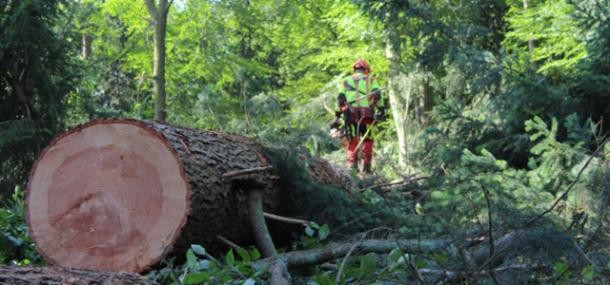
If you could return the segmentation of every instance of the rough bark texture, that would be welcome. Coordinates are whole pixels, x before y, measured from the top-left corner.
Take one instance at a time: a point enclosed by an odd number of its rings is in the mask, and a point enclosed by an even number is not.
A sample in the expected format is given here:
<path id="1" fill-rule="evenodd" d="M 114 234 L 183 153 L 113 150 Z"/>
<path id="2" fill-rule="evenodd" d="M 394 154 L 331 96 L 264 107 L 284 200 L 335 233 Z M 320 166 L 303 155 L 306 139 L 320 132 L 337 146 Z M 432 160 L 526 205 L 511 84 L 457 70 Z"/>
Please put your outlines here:
<path id="1" fill-rule="evenodd" d="M 153 283 L 138 274 L 122 272 L 99 272 L 95 271 L 49 267 L 20 267 L 0 266 L 0 284 L 23 285 L 35 284 L 58 285 L 70 284 L 77 285 L 95 284 L 104 285 L 121 285 L 134 284 L 147 285 Z"/>
<path id="2" fill-rule="evenodd" d="M 280 189 L 276 185 L 273 172 L 269 171 L 259 172 L 236 178 L 222 178 L 223 174 L 238 170 L 250 169 L 269 166 L 269 162 L 265 157 L 261 146 L 252 139 L 246 137 L 216 132 L 189 129 L 148 122 L 148 126 L 163 135 L 177 153 L 184 166 L 185 173 L 189 181 L 191 193 L 191 213 L 181 236 L 176 242 L 175 247 L 178 252 L 182 252 L 194 243 L 202 244 L 212 251 L 222 246 L 215 236 L 219 234 L 240 245 L 253 244 L 248 212 L 246 190 L 251 187 L 259 188 L 263 196 L 263 209 L 276 212 L 280 205 L 281 196 Z"/>
<path id="3" fill-rule="evenodd" d="M 160 140 L 163 149 L 167 148 L 177 158 L 181 171 L 171 176 L 188 183 L 185 199 L 190 200 L 186 204 L 182 222 L 176 221 L 175 232 L 167 232 L 160 248 L 141 249 L 145 251 L 158 251 L 156 258 L 134 256 L 134 265 L 124 266 L 118 261 L 112 261 L 100 269 L 93 265 L 85 268 L 118 271 L 132 271 L 141 272 L 157 262 L 173 249 L 180 258 L 191 244 L 201 244 L 210 252 L 224 251 L 227 247 L 216 238 L 219 234 L 242 246 L 254 244 L 249 217 L 246 190 L 257 189 L 262 195 L 263 210 L 276 214 L 291 216 L 286 210 L 291 208 L 285 200 L 285 192 L 279 186 L 277 173 L 263 153 L 263 147 L 252 139 L 237 135 L 175 127 L 153 122 L 111 119 L 90 122 L 65 133 L 54 140 L 41 155 L 31 172 L 26 199 L 28 204 L 27 217 L 32 238 L 37 243 L 39 252 L 52 264 L 62 266 L 74 266 L 49 257 L 48 250 L 38 242 L 45 239 L 54 252 L 58 252 L 58 245 L 49 242 L 48 225 L 64 227 L 65 231 L 57 230 L 57 239 L 67 243 L 80 237 L 84 238 L 98 232 L 96 225 L 101 224 L 112 229 L 113 225 L 125 228 L 124 220 L 133 218 L 134 213 L 112 220 L 107 220 L 116 212 L 121 210 L 119 206 L 107 207 L 105 202 L 117 200 L 116 189 L 106 189 L 106 184 L 94 185 L 95 193 L 80 193 L 69 187 L 61 188 L 76 192 L 69 198 L 75 200 L 67 204 L 68 210 L 59 213 L 63 217 L 57 218 L 57 213 L 49 213 L 32 206 L 31 199 L 43 200 L 40 195 L 48 190 L 36 183 L 40 176 L 57 177 L 58 169 L 44 169 L 45 161 L 50 152 L 56 158 L 62 147 L 70 150 L 69 142 L 79 142 L 78 138 L 67 139 L 74 136 L 90 137 L 92 128 L 110 125 L 110 130 L 120 125 L 123 130 L 132 129 L 129 140 L 139 142 L 145 137 L 153 137 Z M 92 243 L 94 249 L 86 248 L 77 255 L 83 261 L 110 254 L 104 248 L 112 248 L 112 243 L 106 241 L 115 239 L 107 230 L 103 249 Z M 94 165 L 95 175 L 106 175 L 109 182 L 116 175 L 116 180 L 124 179 L 125 167 L 122 153 L 116 167 L 110 166 L 107 171 Z M 95 155 L 102 154 L 102 150 L 109 150 L 108 142 L 117 143 L 121 136 L 107 134 L 99 136 L 104 143 L 94 139 L 89 152 Z M 291 238 L 281 222 L 279 226 L 272 223 L 270 227 L 273 239 L 287 241 Z M 112 187 L 122 187 L 118 199 L 139 185 L 127 187 L 117 182 Z M 89 181 L 91 177 L 80 177 L 80 168 L 74 167 L 71 179 Z M 226 174 L 249 169 L 262 169 L 262 171 L 245 172 L 240 175 L 222 176 Z M 145 214 L 150 211 L 146 202 L 138 205 Z M 88 220 L 80 217 L 82 212 L 95 217 Z M 143 160 L 155 163 L 159 157 L 149 157 Z M 71 155 L 67 160 L 77 160 L 83 156 Z M 36 222 L 46 223 L 41 231 Z M 116 239 L 129 238 L 131 234 L 124 234 Z M 151 147 L 149 143 L 137 148 L 146 149 Z M 153 180 L 157 177 L 145 176 L 143 180 Z M 163 197 L 173 189 L 163 189 Z M 77 254 L 63 253 L 68 259 Z M 144 161 L 133 168 L 142 169 Z M 162 214 L 155 219 L 162 220 L 167 217 Z M 43 169 L 42 174 L 37 174 L 37 168 Z M 148 236 L 148 232 L 138 233 L 142 236 Z M 90 210 L 93 206 L 104 210 Z M 61 219 L 53 225 L 52 219 Z M 148 198 L 145 191 L 141 199 Z M 82 188 L 93 188 L 85 184 Z M 66 250 L 59 244 L 60 251 Z M 82 185 L 76 183 L 78 190 Z M 117 168 L 122 170 L 114 174 Z M 68 240 L 64 235 L 71 235 Z M 149 207 L 160 207 L 155 204 Z M 118 254 L 126 254 L 118 250 Z M 93 250 L 94 256 L 89 255 Z"/>

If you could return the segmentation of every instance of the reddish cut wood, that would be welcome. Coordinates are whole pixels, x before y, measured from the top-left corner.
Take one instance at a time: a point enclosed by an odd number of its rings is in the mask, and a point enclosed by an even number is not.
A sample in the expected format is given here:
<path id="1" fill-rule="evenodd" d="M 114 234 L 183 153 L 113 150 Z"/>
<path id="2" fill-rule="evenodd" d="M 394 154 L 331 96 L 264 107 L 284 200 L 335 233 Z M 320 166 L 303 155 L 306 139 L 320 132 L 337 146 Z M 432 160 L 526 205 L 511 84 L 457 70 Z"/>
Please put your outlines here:
<path id="1" fill-rule="evenodd" d="M 60 135 L 43 151 L 31 172 L 26 199 L 30 234 L 38 250 L 49 263 L 57 266 L 101 270 L 141 272 L 160 261 L 166 254 L 182 257 L 191 244 L 201 244 L 210 252 L 223 253 L 227 248 L 216 236 L 222 236 L 242 246 L 254 244 L 248 213 L 246 192 L 254 188 L 261 192 L 264 211 L 289 217 L 293 201 L 285 194 L 291 189 L 280 189 L 277 169 L 269 164 L 261 145 L 251 138 L 218 132 L 191 129 L 144 121 L 111 119 L 90 122 Z M 313 178 L 326 183 L 341 185 L 330 166 L 322 163 L 310 169 Z M 275 242 L 284 243 L 292 237 L 285 224 L 269 226 Z"/>
<path id="2" fill-rule="evenodd" d="M 65 267 L 112 270 L 140 271 L 160 259 L 164 251 L 173 244 L 186 220 L 189 209 L 190 195 L 182 164 L 176 154 L 163 137 L 142 123 L 134 121 L 98 121 L 70 131 L 53 141 L 41 155 L 31 174 L 27 198 L 28 210 L 27 214 L 30 232 L 39 252 L 52 263 Z"/>

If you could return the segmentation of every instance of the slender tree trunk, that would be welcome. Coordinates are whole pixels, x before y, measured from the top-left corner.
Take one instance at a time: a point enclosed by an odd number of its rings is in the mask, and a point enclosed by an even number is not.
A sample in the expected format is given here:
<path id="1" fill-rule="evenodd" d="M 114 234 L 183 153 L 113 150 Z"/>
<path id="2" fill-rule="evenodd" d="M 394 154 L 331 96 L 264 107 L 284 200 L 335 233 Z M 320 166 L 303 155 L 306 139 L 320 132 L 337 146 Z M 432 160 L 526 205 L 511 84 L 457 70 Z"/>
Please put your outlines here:
<path id="1" fill-rule="evenodd" d="M 535 47 L 535 40 L 533 39 L 528 39 L 528 51 L 530 55 L 531 61 L 531 69 L 534 71 L 538 70 L 537 69 L 537 65 L 535 61 L 532 57 Z M 529 4 L 528 0 L 523 0 L 523 7 L 524 9 L 528 9 L 529 8 Z"/>
<path id="2" fill-rule="evenodd" d="M 165 122 L 166 118 L 166 103 L 165 82 L 165 78 L 166 38 L 166 27 L 168 14 L 171 3 L 166 0 L 160 0 L 158 6 L 154 0 L 144 0 L 151 16 L 154 29 L 154 38 L 155 42 L 153 62 L 153 84 L 155 95 L 155 113 L 154 120 L 161 122 Z"/>
<path id="3" fill-rule="evenodd" d="M 32 112 L 30 106 L 30 100 L 27 95 L 25 89 L 25 84 L 23 78 L 25 73 L 25 69 L 21 73 L 17 78 L 13 78 L 13 88 L 18 100 L 23 104 L 26 119 L 31 122 L 33 118 Z"/>
<path id="4" fill-rule="evenodd" d="M 528 49 L 531 54 L 534 50 L 535 44 L 533 39 L 529 39 L 528 42 Z M 523 8 L 528 10 L 529 4 L 528 0 L 523 0 Z"/>
<path id="5" fill-rule="evenodd" d="M 400 52 L 400 34 L 396 29 L 390 28 L 386 38 L 386 51 L 385 49 L 386 58 L 389 64 L 388 89 L 388 93 L 398 140 L 399 152 L 399 163 L 402 168 L 406 166 L 407 149 L 406 132 L 406 124 L 408 107 L 401 96 L 400 84 L 399 79 L 401 78 L 400 63 L 401 59 Z"/>
<path id="6" fill-rule="evenodd" d="M 433 96 L 432 89 L 430 85 L 430 81 L 431 75 L 427 72 L 426 72 L 423 79 L 422 84 L 422 108 L 423 114 L 422 118 L 424 124 L 428 122 L 430 117 L 429 113 L 432 109 L 433 101 Z"/>
<path id="7" fill-rule="evenodd" d="M 81 57 L 85 60 L 89 58 L 91 54 L 91 45 L 92 39 L 93 39 L 91 35 L 84 33 L 81 36 L 81 42 L 82 46 L 81 53 Z"/>

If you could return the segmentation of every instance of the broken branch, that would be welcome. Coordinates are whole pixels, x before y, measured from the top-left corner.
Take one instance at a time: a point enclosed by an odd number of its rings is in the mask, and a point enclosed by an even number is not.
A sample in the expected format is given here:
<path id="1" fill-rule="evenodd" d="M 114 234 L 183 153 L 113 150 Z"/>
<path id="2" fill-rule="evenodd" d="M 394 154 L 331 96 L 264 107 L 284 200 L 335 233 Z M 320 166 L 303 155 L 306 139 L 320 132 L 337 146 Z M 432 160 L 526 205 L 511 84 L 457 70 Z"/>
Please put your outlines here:
<path id="1" fill-rule="evenodd" d="M 285 258 L 288 267 L 315 265 L 319 264 L 345 256 L 355 244 L 349 241 L 348 243 L 332 243 L 328 246 L 324 248 L 287 252 L 274 257 L 266 258 L 256 261 L 252 265 L 255 270 L 263 270 L 270 267 L 277 258 Z M 376 253 L 387 253 L 394 249 L 398 248 L 407 253 L 417 253 L 436 252 L 445 249 L 450 243 L 448 240 L 434 239 L 425 240 L 416 239 L 412 240 L 368 240 L 358 241 L 354 248 L 362 254 L 373 252 Z"/>
<path id="2" fill-rule="evenodd" d="M 266 166 L 264 167 L 259 167 L 247 169 L 231 171 L 223 174 L 222 177 L 225 178 L 231 177 L 244 175 L 256 173 L 261 172 L 272 169 L 272 166 Z"/>
<path id="3" fill-rule="evenodd" d="M 294 218 L 290 218 L 277 215 L 269 213 L 263 212 L 264 217 L 267 218 L 278 221 L 294 224 L 300 224 L 304 226 L 307 226 L 311 224 L 311 221 L 303 220 Z"/>

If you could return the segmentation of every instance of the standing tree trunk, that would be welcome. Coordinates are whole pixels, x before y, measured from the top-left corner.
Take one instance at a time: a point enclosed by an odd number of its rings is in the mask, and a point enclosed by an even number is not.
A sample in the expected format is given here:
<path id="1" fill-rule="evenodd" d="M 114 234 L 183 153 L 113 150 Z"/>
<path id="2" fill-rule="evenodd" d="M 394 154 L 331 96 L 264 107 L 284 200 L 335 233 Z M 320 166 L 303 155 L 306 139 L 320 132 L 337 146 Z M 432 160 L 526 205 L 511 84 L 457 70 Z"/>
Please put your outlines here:
<path id="1" fill-rule="evenodd" d="M 424 124 L 428 123 L 430 116 L 430 112 L 433 106 L 433 94 L 432 89 L 430 85 L 431 74 L 429 72 L 425 72 L 423 77 L 422 84 L 422 123 Z"/>
<path id="2" fill-rule="evenodd" d="M 401 167 L 406 167 L 407 153 L 406 126 L 408 116 L 409 94 L 406 99 L 400 95 L 404 93 L 400 86 L 400 78 L 404 78 L 400 70 L 401 55 L 400 42 L 400 36 L 399 31 L 392 27 L 388 27 L 389 29 L 386 38 L 386 48 L 385 52 L 386 58 L 389 64 L 388 93 L 398 140 L 399 154 L 399 163 Z"/>
<path id="3" fill-rule="evenodd" d="M 165 79 L 166 37 L 166 30 L 167 18 L 170 6 L 172 2 L 168 2 L 168 0 L 160 0 L 158 6 L 155 2 L 155 0 L 145 0 L 146 5 L 151 16 L 154 29 L 154 41 L 153 72 L 153 81 L 155 96 L 155 113 L 154 120 L 161 122 L 165 122 L 166 118 L 166 104 Z"/>
<path id="4" fill-rule="evenodd" d="M 37 249 L 50 263 L 60 266 L 101 270 L 141 272 L 158 261 L 173 249 L 181 256 L 191 244 L 203 244 L 209 251 L 218 252 L 223 249 L 217 234 L 242 245 L 253 244 L 246 192 L 255 189 L 262 195 L 263 210 L 285 216 L 293 207 L 286 188 L 280 190 L 279 179 L 263 152 L 262 146 L 252 139 L 243 136 L 175 127 L 152 122 L 110 119 L 91 122 L 60 135 L 43 152 L 31 171 L 26 198 L 28 225 Z M 276 227 L 274 238 L 288 241 L 291 232 Z M 333 172 L 318 170 L 311 174 Z"/>
<path id="5" fill-rule="evenodd" d="M 86 60 L 90 57 L 91 53 L 92 41 L 93 37 L 90 35 L 84 32 L 81 36 L 81 42 L 82 46 L 81 51 L 81 57 L 85 60 Z"/>
<path id="6" fill-rule="evenodd" d="M 528 39 L 528 50 L 531 60 L 531 69 L 534 71 L 538 70 L 537 69 L 537 65 L 535 61 L 533 59 L 533 54 L 535 47 L 535 40 L 533 39 Z M 523 0 L 523 7 L 526 11 L 529 7 L 529 3 L 528 0 Z"/>
<path id="7" fill-rule="evenodd" d="M 533 39 L 529 39 L 528 42 L 528 49 L 531 54 L 534 50 L 535 44 Z M 529 8 L 529 4 L 528 0 L 523 0 L 523 7 L 524 9 L 528 9 Z"/>

